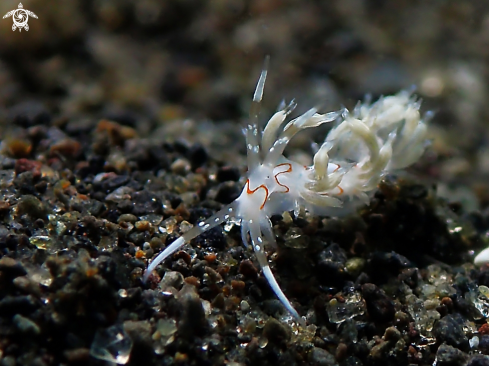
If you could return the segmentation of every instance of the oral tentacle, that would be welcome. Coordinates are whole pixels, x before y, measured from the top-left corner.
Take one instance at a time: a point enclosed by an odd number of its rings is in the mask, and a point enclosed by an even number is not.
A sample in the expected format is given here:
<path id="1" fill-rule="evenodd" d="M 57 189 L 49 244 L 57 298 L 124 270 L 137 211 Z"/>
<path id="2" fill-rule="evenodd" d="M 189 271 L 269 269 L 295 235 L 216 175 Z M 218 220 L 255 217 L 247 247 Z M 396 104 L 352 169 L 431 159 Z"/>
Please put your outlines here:
<path id="1" fill-rule="evenodd" d="M 274 276 L 269 266 L 267 258 L 264 249 L 263 245 L 263 241 L 260 234 L 260 228 L 258 223 L 252 222 L 250 225 L 250 235 L 253 247 L 264 276 L 267 280 L 271 288 L 277 297 L 286 309 L 298 322 L 301 326 L 305 326 L 305 322 L 294 308 L 290 302 L 281 289 Z"/>
<path id="2" fill-rule="evenodd" d="M 276 241 L 275 239 L 275 235 L 273 231 L 272 224 L 269 218 L 265 217 L 260 224 L 260 227 L 263 234 L 268 244 L 275 248 L 277 247 Z"/>
<path id="3" fill-rule="evenodd" d="M 246 130 L 247 156 L 248 169 L 251 170 L 260 164 L 260 140 L 258 124 L 258 118 L 260 110 L 268 69 L 269 57 L 267 56 L 256 87 L 250 109 L 250 123 Z"/>
<path id="4" fill-rule="evenodd" d="M 246 129 L 247 156 L 248 170 L 251 171 L 257 167 L 260 163 L 260 151 L 257 125 L 250 124 Z"/>
<path id="5" fill-rule="evenodd" d="M 248 223 L 246 220 L 242 220 L 241 223 L 241 236 L 242 242 L 247 249 L 249 245 L 248 244 L 247 233 L 248 235 L 249 229 Z"/>
<path id="6" fill-rule="evenodd" d="M 215 214 L 207 219 L 200 222 L 168 246 L 151 262 L 146 271 L 143 278 L 143 282 L 146 282 L 153 270 L 168 257 L 191 240 L 203 233 L 217 226 L 233 217 L 236 208 L 234 203 L 229 204 Z"/>

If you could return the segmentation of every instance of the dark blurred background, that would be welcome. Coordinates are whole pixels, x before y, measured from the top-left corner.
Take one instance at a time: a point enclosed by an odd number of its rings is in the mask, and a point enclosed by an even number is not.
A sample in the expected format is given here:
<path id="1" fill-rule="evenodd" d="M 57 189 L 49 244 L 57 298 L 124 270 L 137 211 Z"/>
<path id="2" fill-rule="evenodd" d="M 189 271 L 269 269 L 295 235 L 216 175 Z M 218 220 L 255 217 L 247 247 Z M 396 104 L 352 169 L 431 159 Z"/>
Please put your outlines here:
<path id="1" fill-rule="evenodd" d="M 276 0 L 138 0 L 25 0 L 24 8 L 34 12 L 39 19 L 29 18 L 30 31 L 12 32 L 12 18 L 0 19 L 0 124 L 2 132 L 19 110 L 45 110 L 53 118 L 64 118 L 71 121 L 94 120 L 105 117 L 137 128 L 143 136 L 173 121 L 212 121 L 218 123 L 237 122 L 246 117 L 252 93 L 265 55 L 272 56 L 264 103 L 266 111 L 273 111 L 282 98 L 296 98 L 304 109 L 319 104 L 331 109 L 344 104 L 351 107 L 368 92 L 377 97 L 416 85 L 418 94 L 424 99 L 423 110 L 434 110 L 436 114 L 430 132 L 434 142 L 425 158 L 430 166 L 429 174 L 436 179 L 453 184 L 469 185 L 482 202 L 489 202 L 484 183 L 489 175 L 488 125 L 489 107 L 487 95 L 489 75 L 489 3 L 478 0 L 415 1 L 355 0 L 318 1 Z M 18 0 L 2 0 L 0 4 L 0 15 L 18 7 Z"/>

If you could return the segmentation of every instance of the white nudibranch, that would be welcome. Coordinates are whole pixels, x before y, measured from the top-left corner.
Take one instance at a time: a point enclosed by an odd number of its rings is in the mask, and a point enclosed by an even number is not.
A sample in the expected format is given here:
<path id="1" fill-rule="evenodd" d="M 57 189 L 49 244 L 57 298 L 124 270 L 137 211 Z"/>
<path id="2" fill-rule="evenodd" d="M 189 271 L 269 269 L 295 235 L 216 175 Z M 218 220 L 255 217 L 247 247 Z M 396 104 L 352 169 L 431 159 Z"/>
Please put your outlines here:
<path id="1" fill-rule="evenodd" d="M 262 133 L 258 125 L 258 114 L 267 74 L 266 64 L 259 78 L 252 102 L 249 124 L 245 130 L 247 150 L 248 176 L 241 195 L 234 201 L 209 218 L 199 223 L 168 246 L 151 262 L 144 276 L 144 282 L 156 267 L 169 256 L 198 235 L 230 219 L 240 219 L 243 245 L 248 246 L 248 236 L 264 275 L 279 300 L 301 325 L 305 323 L 283 292 L 271 271 L 264 247 L 265 243 L 275 246 L 276 242 L 270 218 L 273 214 L 281 214 L 285 211 L 293 211 L 297 214 L 303 208 L 314 214 L 328 216 L 339 216 L 351 212 L 361 204 L 368 204 L 372 193 L 387 172 L 409 166 L 418 160 L 426 147 L 426 118 L 421 118 L 419 111 L 421 102 L 407 90 L 395 95 L 381 98 L 371 105 L 369 101 L 358 104 L 351 112 L 347 109 L 321 114 L 314 108 L 293 119 L 282 128 L 282 124 L 296 107 L 295 102 L 281 104 L 278 111 L 270 118 Z M 305 166 L 285 158 L 283 152 L 289 142 L 299 131 L 337 121 L 336 127 L 332 128 L 314 156 L 312 166 Z"/>

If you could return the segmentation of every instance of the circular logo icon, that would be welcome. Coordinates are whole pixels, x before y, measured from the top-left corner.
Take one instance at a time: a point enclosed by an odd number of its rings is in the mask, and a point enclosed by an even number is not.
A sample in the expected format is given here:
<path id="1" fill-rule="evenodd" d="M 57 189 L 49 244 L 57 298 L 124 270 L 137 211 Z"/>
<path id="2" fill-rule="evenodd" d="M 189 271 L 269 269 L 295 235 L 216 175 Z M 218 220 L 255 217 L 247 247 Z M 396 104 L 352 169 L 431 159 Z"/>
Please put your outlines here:
<path id="1" fill-rule="evenodd" d="M 28 13 L 23 9 L 16 9 L 12 16 L 14 25 L 13 27 L 15 26 L 19 28 L 27 27 L 26 31 L 27 29 L 28 31 L 28 24 L 27 26 L 28 18 Z"/>
<path id="2" fill-rule="evenodd" d="M 35 14 L 31 11 L 24 9 L 23 10 L 23 5 L 19 2 L 18 8 L 9 12 L 3 16 L 4 19 L 8 17 L 12 16 L 13 21 L 12 30 L 14 31 L 19 28 L 19 32 L 24 28 L 27 32 L 29 29 L 28 22 L 29 16 L 36 18 L 38 18 L 36 14 Z"/>

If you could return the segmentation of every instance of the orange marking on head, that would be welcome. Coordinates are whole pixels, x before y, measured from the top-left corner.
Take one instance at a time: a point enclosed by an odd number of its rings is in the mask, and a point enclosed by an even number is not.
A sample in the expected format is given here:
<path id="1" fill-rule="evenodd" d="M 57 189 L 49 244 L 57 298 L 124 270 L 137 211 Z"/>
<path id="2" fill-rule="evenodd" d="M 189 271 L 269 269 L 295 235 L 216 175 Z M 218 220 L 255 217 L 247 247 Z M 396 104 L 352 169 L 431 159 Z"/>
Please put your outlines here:
<path id="1" fill-rule="evenodd" d="M 332 172 L 335 172 L 341 167 L 338 163 L 337 165 L 337 169 L 336 167 L 335 170 Z"/>
<path id="2" fill-rule="evenodd" d="M 259 186 L 253 190 L 250 190 L 249 183 L 249 178 L 246 183 L 247 189 L 247 194 L 254 194 L 257 190 L 262 189 L 264 189 L 266 194 L 265 197 L 265 198 L 261 206 L 260 205 L 260 210 L 262 210 L 265 205 L 269 195 L 269 191 L 267 187 L 263 184 Z"/>
<path id="3" fill-rule="evenodd" d="M 292 172 L 292 165 L 289 163 L 284 163 L 276 166 L 275 168 L 277 168 L 281 166 L 288 166 L 288 169 L 284 171 L 278 173 L 274 175 L 275 180 L 279 186 L 283 187 L 286 189 L 285 192 L 280 192 L 283 193 L 287 193 L 290 191 L 289 187 L 279 182 L 277 176 L 278 178 L 278 175 Z"/>

